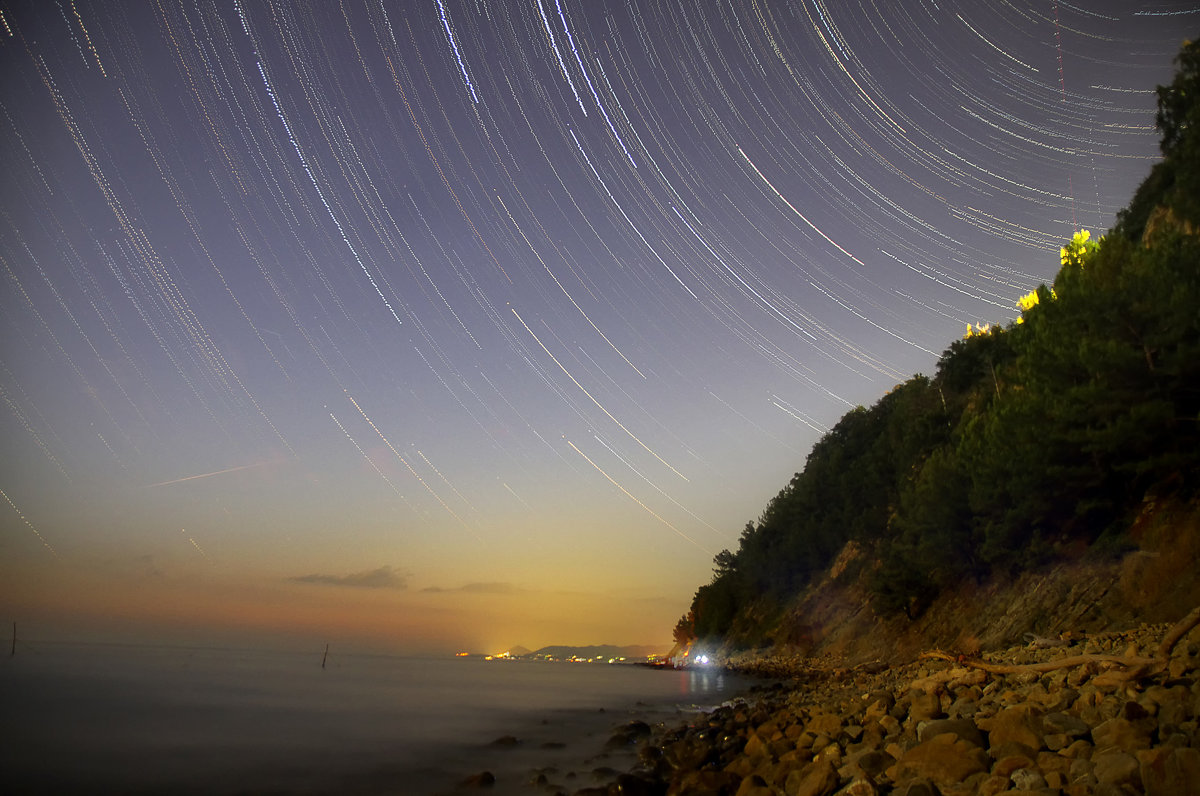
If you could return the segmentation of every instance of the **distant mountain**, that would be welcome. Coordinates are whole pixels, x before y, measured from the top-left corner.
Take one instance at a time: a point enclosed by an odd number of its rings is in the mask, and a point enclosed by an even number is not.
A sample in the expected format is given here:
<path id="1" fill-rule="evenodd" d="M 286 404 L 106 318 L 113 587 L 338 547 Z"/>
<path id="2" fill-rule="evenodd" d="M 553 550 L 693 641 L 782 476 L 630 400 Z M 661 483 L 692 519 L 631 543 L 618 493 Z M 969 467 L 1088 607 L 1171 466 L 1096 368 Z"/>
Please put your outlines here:
<path id="1" fill-rule="evenodd" d="M 510 657 L 523 657 L 531 654 L 531 650 L 523 646 L 518 645 L 507 650 L 506 654 Z"/>
<path id="2" fill-rule="evenodd" d="M 540 657 L 560 659 L 577 658 L 613 658 L 642 659 L 663 654 L 665 649 L 657 646 L 637 645 L 618 646 L 610 645 L 570 646 L 562 645 L 554 645 L 541 648 L 531 653 L 527 651 L 523 655 L 530 657 Z M 516 656 L 516 652 L 511 650 L 510 654 Z"/>

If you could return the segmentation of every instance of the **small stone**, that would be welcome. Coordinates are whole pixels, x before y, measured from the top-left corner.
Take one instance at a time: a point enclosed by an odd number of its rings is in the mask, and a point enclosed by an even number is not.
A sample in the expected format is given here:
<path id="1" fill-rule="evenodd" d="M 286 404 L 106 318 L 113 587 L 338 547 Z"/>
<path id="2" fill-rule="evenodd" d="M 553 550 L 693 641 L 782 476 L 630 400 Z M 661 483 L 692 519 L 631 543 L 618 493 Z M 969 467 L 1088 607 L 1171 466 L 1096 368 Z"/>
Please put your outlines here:
<path id="1" fill-rule="evenodd" d="M 886 736 L 892 736 L 901 732 L 902 728 L 899 721 L 894 717 L 890 715 L 885 715 L 878 720 L 878 724 L 884 731 Z"/>
<path id="2" fill-rule="evenodd" d="M 954 701 L 947 710 L 947 714 L 952 717 L 959 718 L 969 718 L 974 716 L 979 710 L 979 703 L 977 698 L 962 697 Z"/>
<path id="3" fill-rule="evenodd" d="M 1028 756 L 1022 755 L 1010 755 L 999 760 L 992 766 L 991 773 L 994 775 L 1009 778 L 1014 771 L 1034 766 L 1034 760 Z"/>
<path id="4" fill-rule="evenodd" d="M 793 781 L 793 776 L 802 773 L 797 771 L 789 774 L 785 785 L 785 789 L 788 796 L 825 796 L 836 790 L 839 780 L 837 772 L 833 764 L 827 760 L 818 760 L 803 771 L 801 776 Z"/>
<path id="5" fill-rule="evenodd" d="M 753 759 L 769 756 L 769 752 L 766 745 L 760 736 L 752 733 L 746 743 L 743 752 L 748 757 Z"/>
<path id="6" fill-rule="evenodd" d="M 1129 752 L 1149 746 L 1150 736 L 1141 722 L 1136 722 L 1123 718 L 1113 718 L 1098 725 L 1092 729 L 1092 739 L 1097 749 L 1115 748 Z"/>
<path id="7" fill-rule="evenodd" d="M 1046 787 L 1047 783 L 1041 773 L 1034 769 L 1030 768 L 1021 768 L 1012 772 L 1010 779 L 1017 790 L 1031 791 L 1040 790 Z"/>
<path id="8" fill-rule="evenodd" d="M 1049 752 L 1040 752 L 1036 759 L 1036 767 L 1043 775 L 1047 775 L 1052 772 L 1060 773 L 1064 775 L 1069 771 L 1072 761 L 1057 754 Z"/>
<path id="9" fill-rule="evenodd" d="M 944 715 L 938 694 L 921 691 L 913 694 L 909 714 L 910 719 L 917 722 L 940 718 Z"/>
<path id="10" fill-rule="evenodd" d="M 1007 741 L 998 745 L 993 745 L 988 748 L 987 752 L 990 758 L 994 760 L 999 760 L 1011 756 L 1023 756 L 1032 760 L 1036 758 L 1037 750 L 1025 744 L 1014 741 Z"/>
<path id="11" fill-rule="evenodd" d="M 976 686 L 984 682 L 987 678 L 987 673 L 978 669 L 970 669 L 950 680 L 947 685 L 950 690 L 957 690 L 966 687 Z M 960 672 L 964 670 L 959 669 L 955 672 Z"/>
<path id="12" fill-rule="evenodd" d="M 843 757 L 842 751 L 839 745 L 835 743 L 831 743 L 821 750 L 819 754 L 819 758 L 830 762 L 835 766 L 840 765 Z"/>
<path id="13" fill-rule="evenodd" d="M 992 796 L 1009 790 L 1010 782 L 1009 777 L 993 775 L 981 783 L 978 788 L 978 796 Z"/>
<path id="14" fill-rule="evenodd" d="M 1140 779 L 1139 762 L 1133 755 L 1115 748 L 1111 748 L 1097 752 L 1092 759 L 1094 766 L 1093 772 L 1100 784 L 1119 787 L 1125 784 L 1131 784 Z"/>
<path id="15" fill-rule="evenodd" d="M 1171 700 L 1159 706 L 1157 713 L 1157 719 L 1160 726 L 1165 725 L 1178 725 L 1188 720 L 1190 715 L 1189 705 L 1182 698 L 1177 700 Z"/>
<path id="16" fill-rule="evenodd" d="M 773 796 L 774 793 L 765 780 L 760 775 L 752 775 L 743 779 L 734 796 Z"/>
<path id="17" fill-rule="evenodd" d="M 891 695 L 886 693 L 877 697 L 869 704 L 864 713 L 864 721 L 878 720 L 883 716 L 888 715 L 895 702 Z"/>
<path id="18" fill-rule="evenodd" d="M 1057 751 L 1066 747 L 1071 743 L 1071 737 L 1064 733 L 1054 733 L 1043 736 L 1043 744 L 1045 748 L 1053 751 Z"/>
<path id="19" fill-rule="evenodd" d="M 1081 739 L 1077 739 L 1065 748 L 1058 751 L 1061 756 L 1070 759 L 1089 759 L 1094 747 L 1089 741 Z"/>
<path id="20" fill-rule="evenodd" d="M 1077 688 L 1088 682 L 1094 673 L 1091 667 L 1087 666 L 1080 666 L 1073 669 L 1068 673 L 1067 682 L 1070 686 Z"/>
<path id="21" fill-rule="evenodd" d="M 1187 735 L 1177 732 L 1164 733 L 1164 735 L 1159 742 L 1164 746 L 1175 747 L 1185 747 L 1189 746 L 1191 742 L 1191 738 Z"/>
<path id="22" fill-rule="evenodd" d="M 895 759 L 884 752 L 876 750 L 867 750 L 848 757 L 844 766 L 847 776 L 854 778 L 874 781 L 890 766 L 895 763 Z"/>
<path id="23" fill-rule="evenodd" d="M 879 792 L 878 788 L 873 784 L 865 780 L 855 780 L 847 786 L 836 792 L 835 796 L 877 796 Z"/>
<path id="24" fill-rule="evenodd" d="M 915 779 L 900 784 L 896 786 L 891 793 L 895 796 L 940 796 L 938 789 L 932 783 L 925 779 Z"/>
<path id="25" fill-rule="evenodd" d="M 841 718 L 835 715 L 826 713 L 815 716 L 809 721 L 805 727 L 805 731 L 815 736 L 825 735 L 831 737 L 836 737 L 842 729 L 842 722 Z"/>
<path id="26" fill-rule="evenodd" d="M 1045 732 L 1050 733 L 1063 734 L 1072 738 L 1086 735 L 1089 729 L 1088 725 L 1076 716 L 1062 712 L 1047 713 L 1042 718 L 1042 724 Z"/>
<path id="27" fill-rule="evenodd" d="M 1050 692 L 1049 696 L 1040 703 L 1047 713 L 1052 713 L 1064 711 L 1077 701 L 1080 692 L 1075 689 L 1070 687 L 1064 687 L 1059 689 L 1055 689 Z"/>
<path id="28" fill-rule="evenodd" d="M 1068 773 L 1069 780 L 1073 784 L 1089 784 L 1093 785 L 1097 783 L 1094 773 L 1095 766 L 1090 760 L 1080 759 L 1075 759 L 1072 763 Z"/>
<path id="29" fill-rule="evenodd" d="M 938 719 L 921 724 L 918 730 L 918 740 L 923 742 L 938 735 L 950 733 L 955 735 L 959 738 L 982 748 L 986 746 L 985 738 L 974 722 L 968 719 Z"/>

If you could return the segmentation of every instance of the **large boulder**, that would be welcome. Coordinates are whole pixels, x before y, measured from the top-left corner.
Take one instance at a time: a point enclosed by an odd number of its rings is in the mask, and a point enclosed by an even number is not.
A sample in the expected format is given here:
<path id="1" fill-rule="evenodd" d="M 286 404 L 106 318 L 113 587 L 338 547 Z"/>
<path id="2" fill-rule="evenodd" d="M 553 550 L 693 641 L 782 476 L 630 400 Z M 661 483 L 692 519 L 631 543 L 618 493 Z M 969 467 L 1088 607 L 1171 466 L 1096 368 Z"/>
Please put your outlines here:
<path id="1" fill-rule="evenodd" d="M 787 796 L 826 796 L 833 793 L 837 789 L 839 778 L 836 768 L 828 758 L 820 758 L 802 770 L 795 771 L 788 775 L 784 789 Z"/>
<path id="2" fill-rule="evenodd" d="M 987 732 L 990 747 L 999 747 L 1011 742 L 1018 743 L 1036 752 L 1042 748 L 1042 723 L 1040 715 L 1031 706 L 1022 704 L 1003 709 L 991 717 L 977 720 L 978 726 Z"/>
<path id="3" fill-rule="evenodd" d="M 928 779 L 941 786 L 958 783 L 974 774 L 988 771 L 988 758 L 981 748 L 952 734 L 940 734 L 904 752 L 896 764 L 887 770 L 887 776 L 894 782 L 898 783 L 917 778 Z"/>
<path id="4" fill-rule="evenodd" d="M 1104 750 L 1113 748 L 1128 752 L 1133 752 L 1139 749 L 1144 749 L 1150 745 L 1150 734 L 1145 722 L 1118 717 L 1107 720 L 1091 729 L 1092 738 L 1097 750 Z"/>
<path id="5" fill-rule="evenodd" d="M 1200 783 L 1200 750 L 1190 747 L 1182 747 L 1171 749 L 1160 747 L 1152 750 L 1144 750 L 1137 753 L 1139 764 L 1141 782 L 1146 796 L 1172 796 L 1193 791 Z"/>

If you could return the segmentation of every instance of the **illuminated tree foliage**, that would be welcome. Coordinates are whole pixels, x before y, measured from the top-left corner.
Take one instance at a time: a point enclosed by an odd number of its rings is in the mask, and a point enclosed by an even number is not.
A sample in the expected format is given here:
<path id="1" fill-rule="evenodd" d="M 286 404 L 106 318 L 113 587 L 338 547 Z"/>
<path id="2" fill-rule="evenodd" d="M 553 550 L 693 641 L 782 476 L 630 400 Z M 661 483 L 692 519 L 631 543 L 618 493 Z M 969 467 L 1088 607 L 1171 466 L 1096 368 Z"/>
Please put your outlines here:
<path id="1" fill-rule="evenodd" d="M 960 580 L 1038 566 L 1070 551 L 1120 549 L 1122 532 L 1146 499 L 1170 494 L 1193 499 L 1200 487 L 1200 154 L 1200 48 L 1189 41 L 1182 50 L 1176 81 L 1158 91 L 1163 156 L 1108 235 L 1099 240 L 1082 231 L 1063 247 L 1055 282 L 1019 299 L 1020 317 L 1007 327 L 974 328 L 944 352 L 933 379 L 916 375 L 871 406 L 850 411 L 812 450 L 804 467 L 742 533 L 737 550 L 718 553 L 712 581 L 698 589 L 690 612 L 676 628 L 677 639 L 720 637 L 734 644 L 756 644 L 782 637 L 775 625 L 789 599 L 823 573 L 846 543 L 854 540 L 869 552 L 865 577 L 878 610 L 917 616 L 942 589 Z"/>

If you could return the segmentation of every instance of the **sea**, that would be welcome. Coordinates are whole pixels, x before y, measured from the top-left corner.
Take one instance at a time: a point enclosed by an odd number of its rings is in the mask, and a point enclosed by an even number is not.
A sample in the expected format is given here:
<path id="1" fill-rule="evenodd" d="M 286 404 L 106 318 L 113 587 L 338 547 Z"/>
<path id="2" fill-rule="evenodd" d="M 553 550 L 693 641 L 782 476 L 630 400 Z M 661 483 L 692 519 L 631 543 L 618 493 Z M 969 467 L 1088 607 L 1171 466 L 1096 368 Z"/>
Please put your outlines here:
<path id="1" fill-rule="evenodd" d="M 470 776 L 490 771 L 496 782 L 487 792 L 500 796 L 574 790 L 604 783 L 636 762 L 635 749 L 604 749 L 615 727 L 635 719 L 676 726 L 749 690 L 755 682 L 717 669 L 665 670 L 627 664 L 486 660 L 479 657 L 406 657 L 338 652 L 273 650 L 41 642 L 23 647 L 0 663 L 0 775 L 4 792 L 19 794 L 451 794 Z"/>

